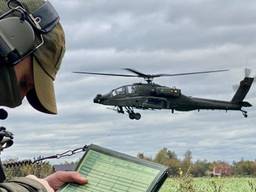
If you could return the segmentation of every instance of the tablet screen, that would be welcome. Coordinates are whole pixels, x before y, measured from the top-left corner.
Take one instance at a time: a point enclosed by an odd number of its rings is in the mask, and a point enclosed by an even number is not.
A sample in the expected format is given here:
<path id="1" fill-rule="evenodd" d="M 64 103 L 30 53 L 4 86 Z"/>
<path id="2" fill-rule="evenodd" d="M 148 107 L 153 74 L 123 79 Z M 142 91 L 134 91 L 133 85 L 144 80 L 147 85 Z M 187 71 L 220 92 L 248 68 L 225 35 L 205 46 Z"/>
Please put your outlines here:
<path id="1" fill-rule="evenodd" d="M 63 188 L 61 192 L 83 192 L 126 192 L 145 192 L 152 191 L 159 182 L 159 181 L 163 176 L 167 168 L 151 162 L 147 162 L 127 155 L 101 148 L 97 146 L 91 146 L 80 162 L 77 170 L 89 180 L 88 184 L 81 186 L 74 184 L 70 184 Z"/>

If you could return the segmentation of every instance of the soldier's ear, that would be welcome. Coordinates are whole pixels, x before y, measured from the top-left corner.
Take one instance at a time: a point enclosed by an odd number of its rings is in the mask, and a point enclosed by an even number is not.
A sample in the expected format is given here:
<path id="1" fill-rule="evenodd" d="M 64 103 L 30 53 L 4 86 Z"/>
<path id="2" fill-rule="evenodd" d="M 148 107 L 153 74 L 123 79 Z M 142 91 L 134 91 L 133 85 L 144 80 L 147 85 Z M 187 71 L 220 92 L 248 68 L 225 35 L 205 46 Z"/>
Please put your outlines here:
<path id="1" fill-rule="evenodd" d="M 33 29 L 31 25 L 26 20 L 22 21 L 19 17 L 9 17 L 1 20 L 0 21 L 0 57 L 1 61 L 0 62 L 6 64 L 15 64 L 20 61 L 20 59 L 22 56 L 27 54 L 33 47 L 35 43 L 35 34 Z"/>
<path id="2" fill-rule="evenodd" d="M 28 7 L 24 5 L 19 1 L 15 1 L 14 7 L 9 0 L 7 3 L 10 10 L 6 12 L 0 16 L 0 64 L 16 64 L 20 61 L 25 57 L 36 51 L 38 48 L 44 44 L 43 34 L 46 34 L 50 32 L 56 27 L 59 20 L 58 14 L 54 8 L 49 1 L 45 1 L 42 6 L 37 9 L 32 13 L 25 7 Z"/>

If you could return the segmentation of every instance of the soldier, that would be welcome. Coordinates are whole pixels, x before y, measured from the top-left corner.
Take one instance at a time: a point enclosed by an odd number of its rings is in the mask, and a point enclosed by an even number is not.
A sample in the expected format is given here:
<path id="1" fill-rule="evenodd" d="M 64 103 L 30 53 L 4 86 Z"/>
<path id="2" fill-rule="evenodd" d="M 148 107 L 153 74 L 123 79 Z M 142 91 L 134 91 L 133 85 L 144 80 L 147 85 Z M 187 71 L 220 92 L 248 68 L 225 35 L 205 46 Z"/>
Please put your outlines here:
<path id="1" fill-rule="evenodd" d="M 57 113 L 53 82 L 55 78 L 56 74 L 59 69 L 63 55 L 65 51 L 65 39 L 63 30 L 59 22 L 59 17 L 54 9 L 48 1 L 40 0 L 0 0 L 0 90 L 0 106 L 5 106 L 13 108 L 21 105 L 22 99 L 26 96 L 30 104 L 37 110 L 44 113 L 55 114 Z M 32 175 L 22 178 L 17 178 L 10 181 L 0 184 L 0 191 L 52 191 L 57 191 L 64 183 L 73 182 L 80 184 L 84 184 L 88 181 L 76 172 L 57 172 L 43 179 L 40 179 Z"/>

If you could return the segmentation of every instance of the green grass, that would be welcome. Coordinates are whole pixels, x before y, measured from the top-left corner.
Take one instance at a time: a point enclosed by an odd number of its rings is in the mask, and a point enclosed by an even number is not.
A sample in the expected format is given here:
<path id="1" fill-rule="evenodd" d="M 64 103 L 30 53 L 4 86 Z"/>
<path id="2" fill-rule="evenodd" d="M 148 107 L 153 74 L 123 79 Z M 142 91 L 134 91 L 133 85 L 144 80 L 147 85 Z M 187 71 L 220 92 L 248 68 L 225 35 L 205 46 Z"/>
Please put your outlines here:
<path id="1" fill-rule="evenodd" d="M 167 179 L 167 180 L 164 184 L 160 190 L 160 192 L 256 192 L 256 178 L 193 178 L 187 177 L 189 178 L 175 178 Z"/>

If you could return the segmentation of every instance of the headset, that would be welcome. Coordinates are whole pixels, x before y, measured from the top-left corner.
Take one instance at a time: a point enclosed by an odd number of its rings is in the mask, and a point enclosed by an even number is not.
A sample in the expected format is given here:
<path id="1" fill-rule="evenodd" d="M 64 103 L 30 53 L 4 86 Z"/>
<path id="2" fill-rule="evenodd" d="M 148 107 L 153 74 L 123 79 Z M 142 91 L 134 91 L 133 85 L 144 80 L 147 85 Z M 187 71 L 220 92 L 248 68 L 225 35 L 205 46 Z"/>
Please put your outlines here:
<path id="1" fill-rule="evenodd" d="M 18 63 L 25 57 L 29 55 L 35 51 L 44 44 L 43 35 L 48 33 L 53 30 L 59 21 L 59 16 L 57 12 L 54 8 L 49 1 L 45 1 L 41 7 L 40 7 L 32 13 L 30 13 L 26 6 L 22 4 L 19 0 L 8 0 L 7 3 L 9 10 L 0 16 L 0 64 L 14 65 Z"/>

